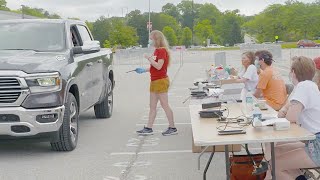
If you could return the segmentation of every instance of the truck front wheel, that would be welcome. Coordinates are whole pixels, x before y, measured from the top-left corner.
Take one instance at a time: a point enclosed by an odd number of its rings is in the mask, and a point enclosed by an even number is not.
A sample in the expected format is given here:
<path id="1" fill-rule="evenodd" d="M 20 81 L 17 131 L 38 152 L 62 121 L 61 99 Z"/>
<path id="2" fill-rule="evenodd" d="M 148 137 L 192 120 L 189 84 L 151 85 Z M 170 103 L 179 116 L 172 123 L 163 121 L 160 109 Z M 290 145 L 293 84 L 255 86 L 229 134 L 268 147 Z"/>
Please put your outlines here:
<path id="1" fill-rule="evenodd" d="M 107 95 L 103 100 L 101 103 L 95 105 L 94 108 L 96 118 L 110 118 L 112 114 L 113 106 L 113 93 L 112 82 L 109 77 L 108 81 L 107 86 L 108 84 L 107 91 Z"/>
<path id="2" fill-rule="evenodd" d="M 58 133 L 59 133 L 57 142 L 51 142 L 51 146 L 53 150 L 58 151 L 72 151 L 76 147 L 78 139 L 78 126 L 79 112 L 76 98 L 74 96 L 72 93 L 68 93 L 68 96 L 67 101 L 65 105 L 65 110 L 63 120 L 63 122 Z"/>

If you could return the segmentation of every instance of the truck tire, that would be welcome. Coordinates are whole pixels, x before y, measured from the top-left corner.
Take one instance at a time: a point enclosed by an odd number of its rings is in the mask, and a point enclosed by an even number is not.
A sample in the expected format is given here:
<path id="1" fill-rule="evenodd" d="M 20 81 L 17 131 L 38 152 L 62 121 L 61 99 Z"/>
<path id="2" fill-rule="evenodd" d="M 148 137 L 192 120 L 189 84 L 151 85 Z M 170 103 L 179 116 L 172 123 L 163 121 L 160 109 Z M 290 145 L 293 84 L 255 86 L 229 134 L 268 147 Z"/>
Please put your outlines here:
<path id="1" fill-rule="evenodd" d="M 113 106 L 113 98 L 112 83 L 110 79 L 108 79 L 107 95 L 103 100 L 101 103 L 95 105 L 94 108 L 96 118 L 110 118 L 112 116 Z"/>
<path id="2" fill-rule="evenodd" d="M 78 139 L 78 125 L 79 113 L 77 101 L 73 94 L 72 93 L 68 93 L 67 101 L 65 104 L 65 110 L 63 120 L 63 122 L 60 128 L 58 134 L 58 141 L 56 142 L 51 142 L 51 146 L 53 150 L 58 151 L 72 151 L 76 147 Z"/>

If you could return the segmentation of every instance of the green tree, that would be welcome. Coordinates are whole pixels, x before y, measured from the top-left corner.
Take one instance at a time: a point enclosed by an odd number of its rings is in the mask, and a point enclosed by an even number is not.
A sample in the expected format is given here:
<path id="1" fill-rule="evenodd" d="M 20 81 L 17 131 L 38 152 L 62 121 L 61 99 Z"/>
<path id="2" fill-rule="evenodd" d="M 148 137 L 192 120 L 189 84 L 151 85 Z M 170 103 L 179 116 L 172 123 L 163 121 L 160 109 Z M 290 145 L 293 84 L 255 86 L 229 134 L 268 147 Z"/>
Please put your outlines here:
<path id="1" fill-rule="evenodd" d="M 0 0 L 0 7 L 6 7 L 7 2 L 5 1 L 7 0 Z"/>
<path id="2" fill-rule="evenodd" d="M 108 18 L 102 17 L 101 17 L 98 19 L 93 23 L 92 24 L 92 29 L 91 31 L 96 40 L 97 40 L 101 43 L 99 44 L 103 44 L 105 40 L 109 39 L 110 32 L 112 28 L 111 22 Z"/>
<path id="3" fill-rule="evenodd" d="M 157 28 L 162 29 L 167 26 L 171 27 L 176 33 L 178 31 L 180 27 L 179 27 L 178 23 L 175 18 L 169 15 L 161 13 L 159 17 L 160 21 L 159 22 L 159 27 Z"/>
<path id="4" fill-rule="evenodd" d="M 181 44 L 187 46 L 185 47 L 189 47 L 191 45 L 192 41 L 192 32 L 190 28 L 186 27 L 184 28 L 183 28 L 181 40 Z"/>
<path id="5" fill-rule="evenodd" d="M 178 21 L 180 21 L 181 16 L 179 11 L 177 7 L 173 4 L 172 3 L 168 3 L 162 7 L 162 11 L 163 13 L 173 17 Z"/>
<path id="6" fill-rule="evenodd" d="M 199 14 L 199 10 L 201 6 L 200 4 L 194 3 L 190 0 L 182 0 L 177 6 L 179 11 L 181 12 L 181 23 L 183 27 L 190 27 L 188 28 L 192 29 L 194 24 L 194 19 L 197 19 Z"/>
<path id="7" fill-rule="evenodd" d="M 8 10 L 6 11 L 11 10 L 6 6 L 7 4 L 6 0 L 0 0 L 0 10 Z"/>
<path id="8" fill-rule="evenodd" d="M 217 23 L 216 28 L 215 26 L 216 32 L 216 36 L 215 41 L 219 43 L 220 44 L 227 45 L 225 44 L 233 45 L 237 43 L 243 42 L 243 37 L 241 31 L 241 24 L 242 20 L 240 16 L 237 13 L 239 12 L 235 10 L 236 11 L 226 11 L 221 18 Z"/>
<path id="9" fill-rule="evenodd" d="M 111 44 L 110 41 L 106 40 L 105 39 L 103 46 L 105 48 L 111 48 Z"/>
<path id="10" fill-rule="evenodd" d="M 133 46 L 137 45 L 138 38 L 136 30 L 133 27 L 125 25 L 123 18 L 112 18 L 111 20 L 112 28 L 109 39 L 111 43 L 111 45 L 119 45 L 122 47 L 126 47 Z"/>
<path id="11" fill-rule="evenodd" d="M 62 18 L 57 14 L 51 14 L 47 11 L 41 8 L 33 8 L 26 6 L 24 6 L 17 12 L 22 13 L 28 15 L 37 17 L 42 18 L 58 19 Z"/>
<path id="12" fill-rule="evenodd" d="M 127 16 L 128 20 L 127 24 L 132 27 L 136 29 L 137 33 L 137 34 L 139 37 L 138 43 L 141 45 L 146 46 L 147 46 L 149 37 L 148 36 L 148 31 L 146 26 L 147 26 L 148 17 L 146 15 L 142 15 L 140 10 L 133 10 L 135 11 L 131 11 Z"/>
<path id="13" fill-rule="evenodd" d="M 169 26 L 165 26 L 162 31 L 165 36 L 167 39 L 170 46 L 173 46 L 177 45 L 177 37 L 174 30 Z"/>
<path id="14" fill-rule="evenodd" d="M 198 23 L 197 24 L 194 29 L 195 30 L 195 34 L 199 40 L 200 42 L 198 43 L 202 44 L 208 39 L 212 39 L 214 34 L 212 25 L 211 26 L 211 21 L 209 20 L 204 20 Z"/>
<path id="15" fill-rule="evenodd" d="M 199 18 L 197 19 L 198 23 L 200 21 L 206 20 L 210 20 L 213 26 L 214 25 L 215 25 L 220 17 L 221 17 L 222 13 L 218 10 L 216 6 L 210 3 L 205 3 L 204 5 L 200 6 L 199 11 Z"/>

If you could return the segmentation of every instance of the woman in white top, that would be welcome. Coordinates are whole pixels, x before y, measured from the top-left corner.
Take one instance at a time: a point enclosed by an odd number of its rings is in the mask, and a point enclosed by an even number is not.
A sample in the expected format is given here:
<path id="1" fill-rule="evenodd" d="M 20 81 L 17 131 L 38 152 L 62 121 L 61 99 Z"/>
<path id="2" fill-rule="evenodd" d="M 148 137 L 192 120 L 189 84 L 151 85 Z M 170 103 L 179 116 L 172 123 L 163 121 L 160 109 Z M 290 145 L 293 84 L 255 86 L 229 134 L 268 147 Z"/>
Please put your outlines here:
<path id="1" fill-rule="evenodd" d="M 245 86 L 244 87 L 241 92 L 241 100 L 245 102 L 245 98 L 248 91 L 254 92 L 256 88 L 258 82 L 258 78 L 257 69 L 255 66 L 255 56 L 254 52 L 248 51 L 249 52 L 244 52 L 242 55 L 242 64 L 244 68 L 239 74 L 238 78 L 236 81 L 239 83 L 244 83 Z"/>
<path id="2" fill-rule="evenodd" d="M 291 70 L 289 75 L 291 80 L 295 87 L 289 98 L 288 104 L 283 107 L 279 112 L 278 117 L 288 119 L 290 122 L 299 124 L 302 127 L 316 135 L 316 139 L 310 141 L 304 142 L 278 143 L 275 148 L 276 164 L 276 175 L 277 179 L 290 180 L 301 179 L 305 179 L 300 170 L 302 168 L 311 168 L 320 166 L 320 93 L 318 87 L 312 80 L 315 74 L 315 64 L 311 59 L 302 56 L 298 57 L 294 57 L 292 60 Z M 270 178 L 270 173 L 269 171 L 266 179 Z"/>

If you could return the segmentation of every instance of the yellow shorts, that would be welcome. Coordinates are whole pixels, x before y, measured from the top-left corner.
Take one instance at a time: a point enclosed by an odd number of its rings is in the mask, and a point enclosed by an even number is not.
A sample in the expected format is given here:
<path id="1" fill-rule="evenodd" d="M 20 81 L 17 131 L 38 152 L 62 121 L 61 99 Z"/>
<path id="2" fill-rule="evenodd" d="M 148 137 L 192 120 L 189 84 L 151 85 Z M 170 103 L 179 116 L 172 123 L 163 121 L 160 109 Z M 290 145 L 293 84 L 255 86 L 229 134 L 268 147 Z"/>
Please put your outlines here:
<path id="1" fill-rule="evenodd" d="M 167 78 L 160 79 L 153 81 L 151 81 L 150 86 L 150 92 L 157 93 L 167 93 L 168 91 L 168 90 L 170 83 L 168 76 Z"/>

